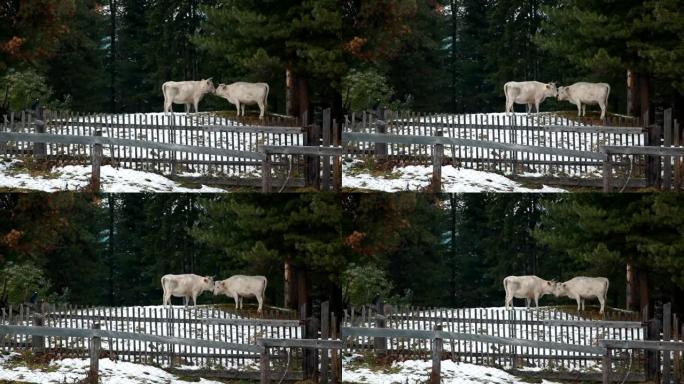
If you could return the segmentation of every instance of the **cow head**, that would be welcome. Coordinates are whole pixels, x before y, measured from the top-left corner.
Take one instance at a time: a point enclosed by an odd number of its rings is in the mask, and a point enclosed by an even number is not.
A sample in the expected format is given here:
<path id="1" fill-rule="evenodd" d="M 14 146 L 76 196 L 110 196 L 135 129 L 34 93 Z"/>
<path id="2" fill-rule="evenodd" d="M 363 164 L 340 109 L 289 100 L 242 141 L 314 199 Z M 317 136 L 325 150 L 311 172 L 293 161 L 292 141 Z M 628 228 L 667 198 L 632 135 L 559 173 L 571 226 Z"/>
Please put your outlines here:
<path id="1" fill-rule="evenodd" d="M 558 297 L 567 295 L 568 290 L 567 287 L 566 283 L 562 283 L 556 282 L 554 287 L 554 291 L 553 292 L 554 296 Z"/>
<path id="2" fill-rule="evenodd" d="M 218 281 L 214 286 L 213 293 L 215 296 L 224 293 L 226 290 L 226 285 L 225 281 Z"/>
<path id="3" fill-rule="evenodd" d="M 545 85 L 544 95 L 548 97 L 558 97 L 558 91 L 557 87 L 555 83 L 549 83 Z"/>
<path id="4" fill-rule="evenodd" d="M 554 281 L 544 281 L 543 284 L 542 289 L 542 293 L 545 294 L 553 294 L 555 291 L 556 282 Z"/>
<path id="5" fill-rule="evenodd" d="M 215 287 L 214 278 L 213 276 L 207 276 L 203 277 L 202 281 L 204 285 L 204 290 L 211 291 L 213 291 Z"/>
<path id="6" fill-rule="evenodd" d="M 569 100 L 570 96 L 569 93 L 569 88 L 567 87 L 559 87 L 558 90 L 558 97 L 557 95 L 558 100 L 563 101 Z"/>
<path id="7" fill-rule="evenodd" d="M 212 94 L 216 92 L 216 89 L 214 85 L 212 77 L 201 81 L 201 86 L 204 93 L 212 93 Z"/>

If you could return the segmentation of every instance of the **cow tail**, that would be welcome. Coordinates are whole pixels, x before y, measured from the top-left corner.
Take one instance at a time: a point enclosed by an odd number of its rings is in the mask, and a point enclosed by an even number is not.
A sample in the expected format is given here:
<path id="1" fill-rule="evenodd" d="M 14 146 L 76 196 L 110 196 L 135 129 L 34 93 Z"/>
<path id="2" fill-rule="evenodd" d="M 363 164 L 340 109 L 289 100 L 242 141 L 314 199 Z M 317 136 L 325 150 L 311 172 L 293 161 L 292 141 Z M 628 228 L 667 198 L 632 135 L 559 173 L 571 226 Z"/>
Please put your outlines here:
<path id="1" fill-rule="evenodd" d="M 604 301 L 607 301 L 607 297 L 609 286 L 610 285 L 609 280 L 606 279 L 605 284 L 604 297 Z"/>
<path id="2" fill-rule="evenodd" d="M 611 88 L 610 84 L 607 84 L 607 91 L 605 103 L 607 109 L 608 106 L 608 103 L 611 92 Z"/>
<path id="3" fill-rule="evenodd" d="M 270 87 L 267 83 L 266 85 L 266 93 L 264 103 L 265 110 L 269 109 L 268 108 L 268 98 L 270 91 Z"/>
<path id="4" fill-rule="evenodd" d="M 163 291 L 163 299 L 164 301 L 166 291 L 165 276 L 162 276 L 161 281 L 161 283 Z"/>

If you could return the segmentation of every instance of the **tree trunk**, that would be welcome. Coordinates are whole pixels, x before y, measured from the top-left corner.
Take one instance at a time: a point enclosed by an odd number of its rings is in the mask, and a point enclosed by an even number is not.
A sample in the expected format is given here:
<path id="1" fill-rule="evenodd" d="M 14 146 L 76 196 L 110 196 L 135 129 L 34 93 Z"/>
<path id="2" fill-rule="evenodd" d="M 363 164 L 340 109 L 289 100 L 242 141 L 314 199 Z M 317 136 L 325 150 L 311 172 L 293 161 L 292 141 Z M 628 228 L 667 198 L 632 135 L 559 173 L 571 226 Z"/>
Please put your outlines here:
<path id="1" fill-rule="evenodd" d="M 626 269 L 626 310 L 638 310 L 637 299 L 637 295 L 635 271 L 631 257 L 627 262 Z"/>
<path id="2" fill-rule="evenodd" d="M 117 113 L 116 92 L 116 61 L 117 57 L 116 52 L 116 11 L 117 9 L 116 0 L 110 0 L 109 4 L 110 6 L 110 15 L 111 29 L 110 40 L 111 38 L 110 47 L 110 93 L 111 113 Z"/>
<path id="3" fill-rule="evenodd" d="M 637 74 L 631 69 L 627 71 L 627 115 L 633 117 L 637 117 L 638 94 L 637 79 Z"/>
<path id="4" fill-rule="evenodd" d="M 297 89 L 298 98 L 299 116 L 303 119 L 306 115 L 306 120 L 311 123 L 310 115 L 311 117 L 309 94 L 309 88 L 308 79 L 303 76 L 298 76 Z"/>
<path id="5" fill-rule="evenodd" d="M 288 116 L 297 117 L 297 113 L 299 109 L 295 98 L 296 92 L 296 81 L 295 76 L 292 70 L 289 67 L 286 71 L 286 113 Z"/>
<path id="6" fill-rule="evenodd" d="M 649 76 L 645 74 L 641 74 L 639 77 L 640 104 L 641 118 L 648 115 L 652 120 L 655 115 L 650 113 L 650 90 L 651 80 Z M 650 124 L 650 121 L 644 121 L 646 125 Z"/>
<path id="7" fill-rule="evenodd" d="M 639 269 L 638 274 L 639 283 L 640 299 L 640 307 L 642 311 L 642 316 L 644 316 L 644 319 L 648 319 L 650 314 L 649 288 L 648 283 L 647 275 L 645 271 Z"/>
<path id="8" fill-rule="evenodd" d="M 302 305 L 306 304 L 307 312 L 307 316 L 311 315 L 312 312 L 310 303 L 309 302 L 309 298 L 307 272 L 304 267 L 298 267 L 296 272 L 297 284 L 297 290 L 298 308 L 302 308 Z"/>
<path id="9" fill-rule="evenodd" d="M 295 271 L 292 265 L 289 261 L 285 261 L 284 268 L 284 306 L 289 309 L 297 310 L 297 289 L 296 284 Z"/>

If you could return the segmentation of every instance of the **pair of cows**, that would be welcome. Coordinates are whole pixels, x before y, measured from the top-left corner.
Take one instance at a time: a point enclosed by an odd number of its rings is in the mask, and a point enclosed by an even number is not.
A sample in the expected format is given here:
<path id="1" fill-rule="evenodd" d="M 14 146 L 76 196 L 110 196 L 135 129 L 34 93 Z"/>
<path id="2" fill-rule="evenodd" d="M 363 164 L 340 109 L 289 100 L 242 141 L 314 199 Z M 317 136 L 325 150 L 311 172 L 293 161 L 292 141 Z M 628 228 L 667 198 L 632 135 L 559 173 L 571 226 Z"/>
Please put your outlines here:
<path id="1" fill-rule="evenodd" d="M 609 280 L 602 277 L 595 278 L 589 277 L 576 277 L 563 283 L 552 281 L 548 281 L 535 276 L 509 276 L 504 279 L 503 283 L 506 294 L 505 305 L 506 309 L 513 304 L 513 298 L 525 299 L 528 308 L 533 300 L 538 308 L 538 302 L 541 297 L 548 294 L 552 294 L 557 297 L 566 296 L 577 301 L 578 311 L 585 310 L 585 299 L 597 298 L 600 303 L 600 314 L 604 313 L 609 285 Z"/>
<path id="2" fill-rule="evenodd" d="M 269 85 L 265 83 L 255 83 L 239 82 L 227 85 L 222 83 L 216 88 L 211 78 L 199 81 L 167 82 L 163 84 L 162 89 L 164 97 L 164 112 L 172 112 L 172 104 L 181 104 L 185 105 L 185 111 L 189 113 L 194 106 L 194 112 L 199 112 L 198 107 L 199 104 L 206 94 L 214 94 L 225 99 L 232 104 L 236 106 L 238 116 L 244 116 L 245 112 L 245 106 L 250 105 L 258 105 L 260 110 L 260 117 L 262 120 L 266 112 L 268 96 L 270 89 Z"/>
<path id="3" fill-rule="evenodd" d="M 570 86 L 557 88 L 554 83 L 545 84 L 537 81 L 527 81 L 525 82 L 509 82 L 504 85 L 504 91 L 506 98 L 506 113 L 513 112 L 514 104 L 522 104 L 527 105 L 530 112 L 535 108 L 538 114 L 540 105 L 548 98 L 555 97 L 561 101 L 567 101 L 577 106 L 579 117 L 586 115 L 586 105 L 598 105 L 601 109 L 601 119 L 605 119 L 611 88 L 609 84 L 603 83 L 594 83 L 580 82 Z"/>
<path id="4" fill-rule="evenodd" d="M 239 275 L 233 276 L 225 280 L 215 282 L 213 277 L 190 274 L 174 275 L 168 274 L 161 277 L 161 283 L 163 291 L 163 305 L 171 305 L 171 297 L 184 297 L 184 305 L 188 306 L 190 299 L 195 306 L 197 297 L 205 291 L 212 291 L 215 296 L 223 294 L 235 300 L 236 309 L 242 309 L 243 298 L 256 298 L 259 304 L 258 311 L 262 312 L 264 297 L 267 284 L 267 278 L 263 276 L 247 276 Z"/>

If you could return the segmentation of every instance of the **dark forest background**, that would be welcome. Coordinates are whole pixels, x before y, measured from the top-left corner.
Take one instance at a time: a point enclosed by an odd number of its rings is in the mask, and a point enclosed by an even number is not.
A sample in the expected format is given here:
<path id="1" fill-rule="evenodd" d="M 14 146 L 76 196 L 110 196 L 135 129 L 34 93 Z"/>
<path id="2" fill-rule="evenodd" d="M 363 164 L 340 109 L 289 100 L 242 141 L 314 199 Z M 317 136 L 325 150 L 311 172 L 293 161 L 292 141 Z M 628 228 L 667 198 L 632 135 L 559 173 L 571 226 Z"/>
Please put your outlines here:
<path id="1" fill-rule="evenodd" d="M 4 298 L 11 303 L 26 302 L 35 290 L 46 300 L 92 305 L 161 304 L 160 276 L 169 273 L 195 273 L 224 279 L 233 274 L 262 274 L 268 277 L 267 305 L 296 308 L 302 303 L 329 300 L 340 306 L 369 304 L 377 294 L 389 301 L 428 306 L 470 307 L 503 305 L 502 281 L 505 276 L 535 274 L 548 279 L 564 280 L 579 275 L 610 277 L 609 306 L 641 308 L 640 293 L 645 293 L 651 303 L 671 301 L 681 310 L 684 290 L 684 197 L 669 194 L 625 195 L 500 195 L 488 194 L 435 196 L 411 194 L 381 195 L 310 194 L 265 196 L 252 194 L 228 196 L 165 195 L 159 194 L 106 195 L 100 200 L 84 194 L 1 194 L 0 207 L 0 282 Z M 227 301 L 204 293 L 201 303 Z M 626 285 L 627 265 L 633 273 L 634 285 Z M 544 304 L 573 303 L 546 297 Z M 284 281 L 285 268 L 292 272 L 290 281 Z"/>
<path id="2" fill-rule="evenodd" d="M 684 83 L 684 21 L 682 0 L 623 0 L 618 2 L 594 0 L 220 0 L 0 0 L 0 104 L 6 109 L 18 110 L 32 106 L 36 99 L 55 108 L 92 112 L 149 112 L 162 110 L 161 83 L 170 80 L 186 80 L 212 77 L 218 82 L 241 80 L 270 82 L 272 90 L 270 104 L 273 111 L 295 115 L 329 105 L 337 111 L 383 106 L 433 112 L 490 112 L 503 110 L 503 83 L 512 80 L 535 80 L 565 84 L 580 80 L 609 82 L 613 87 L 611 111 L 637 116 L 650 107 L 675 106 L 675 115 L 682 118 Z M 210 95 L 203 109 L 231 109 L 225 101 Z M 572 109 L 571 104 L 548 101 L 545 109 Z"/>

